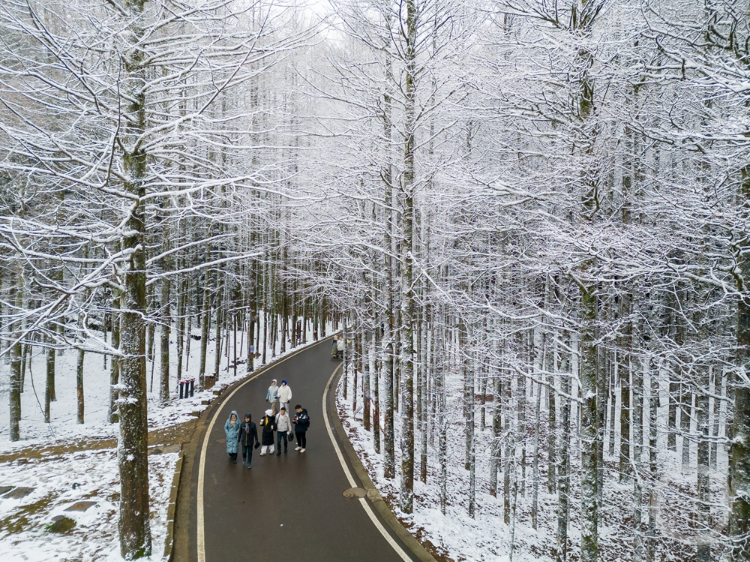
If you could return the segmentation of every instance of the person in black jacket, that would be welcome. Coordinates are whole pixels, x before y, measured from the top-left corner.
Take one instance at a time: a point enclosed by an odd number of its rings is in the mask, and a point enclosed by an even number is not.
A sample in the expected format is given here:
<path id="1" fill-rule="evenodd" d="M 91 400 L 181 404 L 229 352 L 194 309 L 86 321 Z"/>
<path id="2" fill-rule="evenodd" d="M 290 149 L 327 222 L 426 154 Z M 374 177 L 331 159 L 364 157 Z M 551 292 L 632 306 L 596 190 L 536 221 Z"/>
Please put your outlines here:
<path id="1" fill-rule="evenodd" d="M 295 428 L 295 433 L 298 444 L 295 449 L 301 453 L 304 453 L 306 449 L 306 433 L 310 425 L 310 418 L 306 409 L 303 409 L 301 405 L 296 405 L 295 408 L 296 414 L 294 418 Z"/>
<path id="2" fill-rule="evenodd" d="M 256 424 L 251 421 L 251 416 L 249 413 L 245 415 L 244 422 L 242 425 L 238 434 L 238 439 L 241 445 L 243 464 L 246 460 L 248 470 L 250 469 L 252 460 L 253 447 L 256 448 L 260 447 L 260 443 L 258 439 Z"/>
<path id="3" fill-rule="evenodd" d="M 273 414 L 273 410 L 267 410 L 261 422 L 262 432 L 262 446 L 260 455 L 263 456 L 267 453 L 272 455 L 274 451 L 274 433 L 276 426 L 275 418 Z"/>

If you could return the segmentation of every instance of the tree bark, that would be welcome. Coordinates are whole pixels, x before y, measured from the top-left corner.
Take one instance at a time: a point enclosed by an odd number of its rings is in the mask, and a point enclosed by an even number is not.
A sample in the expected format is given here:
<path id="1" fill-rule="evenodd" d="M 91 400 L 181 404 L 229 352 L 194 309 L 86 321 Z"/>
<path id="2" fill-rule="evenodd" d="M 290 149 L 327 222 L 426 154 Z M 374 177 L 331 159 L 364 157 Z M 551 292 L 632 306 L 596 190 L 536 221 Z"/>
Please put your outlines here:
<path id="1" fill-rule="evenodd" d="M 11 441 L 20 441 L 21 397 L 21 365 L 22 345 L 21 341 L 22 331 L 22 324 L 20 320 L 16 320 L 11 330 L 12 340 L 10 347 L 10 382 L 9 403 L 10 419 L 9 432 Z M 24 287 L 21 261 L 17 261 L 14 267 L 14 278 L 11 282 L 10 300 L 14 305 L 16 311 L 21 311 L 23 307 L 23 291 Z"/>
<path id="2" fill-rule="evenodd" d="M 122 382 L 119 401 L 120 433 L 118 456 L 121 487 L 119 529 L 121 557 L 131 560 L 151 555 L 151 542 L 148 463 L 147 450 L 148 443 L 146 385 L 146 281 L 146 228 L 143 198 L 146 194 L 145 181 L 147 166 L 147 156 L 139 142 L 143 135 L 146 119 L 144 51 L 139 46 L 143 38 L 140 22 L 143 17 L 145 0 L 130 0 L 126 5 L 129 12 L 130 44 L 123 56 L 123 87 L 128 101 L 125 140 L 126 151 L 123 157 L 123 168 L 127 178 L 124 188 L 135 198 L 126 221 L 125 235 L 122 240 L 123 251 L 130 253 L 125 268 L 121 333 L 122 353 L 121 376 Z"/>
<path id="3" fill-rule="evenodd" d="M 108 419 L 109 423 L 117 423 L 119 420 L 119 391 L 120 369 L 121 358 L 117 356 L 113 356 L 110 365 L 110 377 L 109 400 Z M 114 349 L 120 351 L 120 324 L 121 320 L 120 311 L 120 297 L 119 292 L 115 292 L 112 303 L 112 319 L 111 344 Z"/>
<path id="4" fill-rule="evenodd" d="M 581 561 L 586 562 L 597 562 L 599 558 L 598 527 L 599 523 L 598 500 L 598 448 L 601 435 L 597 423 L 598 352 L 595 340 L 595 328 L 597 317 L 597 296 L 593 287 L 581 287 L 581 309 L 580 372 L 582 404 L 581 409 L 581 540 Z"/>

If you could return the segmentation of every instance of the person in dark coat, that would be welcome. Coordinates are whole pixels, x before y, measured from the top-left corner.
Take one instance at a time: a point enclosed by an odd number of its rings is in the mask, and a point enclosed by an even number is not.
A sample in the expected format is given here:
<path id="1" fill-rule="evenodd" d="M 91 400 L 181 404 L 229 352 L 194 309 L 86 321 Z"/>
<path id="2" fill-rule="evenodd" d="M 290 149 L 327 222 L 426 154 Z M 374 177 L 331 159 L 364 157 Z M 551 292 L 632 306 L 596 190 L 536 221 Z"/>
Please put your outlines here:
<path id="1" fill-rule="evenodd" d="M 294 448 L 301 453 L 304 453 L 306 449 L 306 433 L 310 425 L 310 419 L 306 409 L 303 409 L 301 405 L 296 405 L 295 410 L 296 414 L 294 418 L 295 428 L 295 434 L 298 445 Z"/>
<path id="2" fill-rule="evenodd" d="M 224 426 L 226 437 L 226 449 L 232 461 L 236 464 L 238 451 L 238 438 L 241 422 L 236 411 L 232 411 Z"/>
<path id="3" fill-rule="evenodd" d="M 258 439 L 256 424 L 251 421 L 251 416 L 249 413 L 245 415 L 244 422 L 241 427 L 238 436 L 238 438 L 242 448 L 242 454 L 243 464 L 246 460 L 248 470 L 251 466 L 253 448 L 260 448 L 260 443 Z"/>
<path id="4" fill-rule="evenodd" d="M 260 456 L 264 456 L 266 453 L 273 454 L 274 450 L 274 433 L 276 426 L 275 417 L 272 410 L 267 410 L 261 422 L 262 432 L 262 444 Z"/>

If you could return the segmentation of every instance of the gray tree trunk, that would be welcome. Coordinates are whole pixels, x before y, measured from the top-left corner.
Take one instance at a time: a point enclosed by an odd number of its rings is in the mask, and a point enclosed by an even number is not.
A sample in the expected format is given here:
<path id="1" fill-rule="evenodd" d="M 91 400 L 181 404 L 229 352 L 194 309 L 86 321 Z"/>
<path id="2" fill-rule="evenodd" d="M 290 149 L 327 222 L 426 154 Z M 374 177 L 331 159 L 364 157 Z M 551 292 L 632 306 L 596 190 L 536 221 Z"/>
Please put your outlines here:
<path id="1" fill-rule="evenodd" d="M 119 420 L 119 404 L 118 406 L 119 393 L 120 365 L 121 361 L 119 357 L 114 356 L 110 363 L 110 379 L 109 398 L 108 419 L 109 423 L 117 423 Z M 119 312 L 120 306 L 120 296 L 118 291 L 114 293 L 112 305 L 112 320 L 111 345 L 115 350 L 120 350 L 120 329 L 121 317 Z"/>
<path id="2" fill-rule="evenodd" d="M 633 562 L 642 562 L 644 555 L 643 510 L 643 489 L 642 484 L 644 474 L 642 460 L 643 434 L 643 379 L 644 371 L 647 365 L 642 365 L 640 369 L 635 369 L 631 359 L 628 369 L 632 374 L 633 406 L 631 419 L 633 432 L 632 452 L 633 466 L 633 496 L 634 509 L 633 516 Z"/>
<path id="3" fill-rule="evenodd" d="M 599 525 L 598 496 L 598 448 L 601 435 L 598 428 L 597 417 L 598 350 L 595 341 L 595 329 L 597 318 L 597 296 L 593 287 L 581 287 L 581 311 L 580 370 L 582 404 L 581 409 L 581 518 L 581 561 L 586 562 L 598 562 L 599 556 L 598 525 Z"/>
<path id="4" fill-rule="evenodd" d="M 568 354 L 565 350 L 561 359 L 560 370 L 563 375 L 561 379 L 561 390 L 562 396 L 560 429 L 561 433 L 560 446 L 560 461 L 557 473 L 558 481 L 557 490 L 558 496 L 556 562 L 567 562 L 568 529 L 569 521 L 570 471 L 571 411 L 571 383 L 571 374 L 569 373 L 570 363 L 567 359 Z"/>
<path id="5" fill-rule="evenodd" d="M 123 54 L 123 87 L 128 105 L 124 136 L 126 151 L 123 157 L 123 170 L 128 179 L 123 187 L 139 202 L 131 207 L 125 226 L 122 249 L 130 254 L 124 272 L 124 292 L 122 296 L 122 311 L 121 336 L 122 352 L 121 377 L 122 381 L 119 400 L 120 432 L 118 455 L 121 488 L 119 527 L 120 549 L 122 557 L 131 560 L 151 555 L 151 541 L 148 462 L 147 450 L 148 438 L 146 389 L 146 257 L 145 252 L 146 242 L 145 205 L 141 202 L 146 194 L 145 180 L 147 167 L 147 155 L 140 147 L 139 141 L 143 136 L 146 116 L 144 51 L 139 46 L 144 37 L 140 22 L 144 14 L 145 0 L 132 0 L 127 3 L 130 45 Z"/>
<path id="6" fill-rule="evenodd" d="M 159 395 L 161 404 L 164 405 L 168 402 L 169 398 L 170 360 L 170 332 L 172 318 L 170 310 L 171 296 L 171 282 L 169 277 L 163 277 L 160 283 L 161 287 L 160 302 L 161 306 L 160 355 L 160 376 Z M 165 228 L 163 233 L 164 239 L 161 251 L 165 252 L 169 250 L 169 231 Z M 171 265 L 169 258 L 165 257 L 161 261 L 162 273 L 166 273 L 170 271 Z"/>
<path id="7" fill-rule="evenodd" d="M 10 382 L 9 403 L 10 419 L 9 432 L 11 441 L 20 441 L 21 398 L 21 365 L 22 345 L 21 341 L 22 331 L 22 322 L 18 319 L 11 330 L 12 340 L 10 347 Z M 20 311 L 23 307 L 23 292 L 24 288 L 21 262 L 17 261 L 14 265 L 14 277 L 11 281 L 9 300 L 14 304 L 15 310 Z"/>

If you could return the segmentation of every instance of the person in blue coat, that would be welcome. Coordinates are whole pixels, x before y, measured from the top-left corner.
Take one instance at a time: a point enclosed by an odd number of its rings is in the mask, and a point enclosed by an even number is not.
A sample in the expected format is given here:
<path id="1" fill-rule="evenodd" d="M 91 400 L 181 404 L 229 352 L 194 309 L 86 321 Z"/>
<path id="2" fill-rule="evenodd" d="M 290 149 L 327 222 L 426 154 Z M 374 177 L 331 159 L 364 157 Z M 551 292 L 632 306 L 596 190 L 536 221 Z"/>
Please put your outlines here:
<path id="1" fill-rule="evenodd" d="M 239 439 L 239 432 L 241 428 L 241 422 L 236 411 L 232 411 L 224 427 L 226 436 L 226 450 L 233 462 L 236 464 L 237 460 Z"/>

